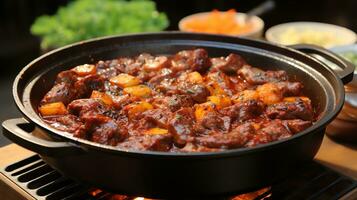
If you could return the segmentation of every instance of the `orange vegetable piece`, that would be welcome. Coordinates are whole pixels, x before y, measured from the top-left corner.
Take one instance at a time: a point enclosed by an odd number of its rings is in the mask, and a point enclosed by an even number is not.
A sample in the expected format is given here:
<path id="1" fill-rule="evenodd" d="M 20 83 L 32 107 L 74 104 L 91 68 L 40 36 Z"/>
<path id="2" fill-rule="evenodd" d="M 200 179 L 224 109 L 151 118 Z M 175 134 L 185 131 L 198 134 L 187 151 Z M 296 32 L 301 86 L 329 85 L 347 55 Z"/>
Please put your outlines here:
<path id="1" fill-rule="evenodd" d="M 166 134 L 169 132 L 167 131 L 169 130 L 160 128 L 154 127 L 156 128 L 151 128 L 146 131 L 145 130 L 145 134 L 156 135 Z"/>
<path id="2" fill-rule="evenodd" d="M 199 104 L 195 106 L 195 110 L 194 114 L 195 114 L 196 121 L 201 121 L 208 112 L 210 112 L 214 111 L 216 106 L 215 105 L 214 103 L 210 102 L 204 102 L 206 103 Z"/>
<path id="3" fill-rule="evenodd" d="M 220 86 L 217 82 L 213 81 L 211 82 L 209 82 L 206 86 L 212 96 L 215 95 L 226 95 L 226 93 Z"/>
<path id="4" fill-rule="evenodd" d="M 130 118 L 136 117 L 134 116 L 137 114 L 143 112 L 147 110 L 153 109 L 153 107 L 150 103 L 143 101 L 139 102 L 136 102 L 128 105 L 124 107 L 124 110 L 127 110 L 128 116 Z"/>
<path id="5" fill-rule="evenodd" d="M 208 97 L 208 101 L 209 101 L 215 104 L 218 110 L 219 109 L 232 105 L 231 104 L 231 99 L 229 97 L 221 95 L 217 96 L 210 96 Z"/>
<path id="6" fill-rule="evenodd" d="M 299 99 L 300 99 L 305 102 L 309 104 L 311 104 L 311 100 L 307 97 L 303 96 L 299 97 L 286 97 L 282 100 L 285 102 L 294 102 L 298 100 Z"/>
<path id="7" fill-rule="evenodd" d="M 265 83 L 265 84 L 258 86 L 256 90 L 259 96 L 260 100 L 264 102 L 265 104 L 269 105 L 277 103 L 283 100 L 283 96 L 282 92 L 279 88 L 275 83 Z"/>
<path id="8" fill-rule="evenodd" d="M 39 108 L 39 112 L 40 112 L 42 116 L 60 115 L 63 115 L 68 113 L 68 112 L 65 105 L 61 102 L 53 102 L 55 103 L 50 103 L 42 105 Z"/>
<path id="9" fill-rule="evenodd" d="M 82 76 L 91 75 L 89 74 L 94 74 L 96 73 L 96 69 L 95 65 L 87 64 L 83 64 L 85 65 L 80 65 L 73 68 L 72 71 L 74 71 L 77 75 Z"/>
<path id="10" fill-rule="evenodd" d="M 212 12 L 205 16 L 198 16 L 186 21 L 182 24 L 184 29 L 188 31 L 195 32 L 201 32 L 221 34 L 229 34 L 234 35 L 246 33 L 250 31 L 253 27 L 253 24 L 249 23 L 240 24 L 236 18 L 236 12 L 233 8 L 225 12 L 221 12 L 217 10 L 213 10 Z"/>
<path id="11" fill-rule="evenodd" d="M 187 79 L 188 82 L 193 83 L 202 83 L 203 81 L 203 79 L 200 73 L 195 71 L 190 73 L 189 72 Z"/>
<path id="12" fill-rule="evenodd" d="M 140 80 L 136 77 L 128 74 L 123 73 L 111 78 L 110 79 L 109 81 L 113 84 L 117 85 L 122 88 L 124 88 L 137 85 L 140 84 Z"/>
<path id="13" fill-rule="evenodd" d="M 124 88 L 123 90 L 124 94 L 128 94 L 139 97 L 148 97 L 150 96 L 152 92 L 150 88 L 148 86 L 144 85 L 136 85 L 138 86 L 133 86 Z"/>
<path id="14" fill-rule="evenodd" d="M 90 98 L 96 98 L 101 99 L 101 101 L 107 105 L 111 106 L 113 105 L 113 101 L 111 97 L 108 94 L 94 90 L 93 90 L 91 95 Z"/>
<path id="15" fill-rule="evenodd" d="M 233 97 L 233 101 L 236 103 L 238 103 L 250 100 L 255 100 L 259 99 L 259 94 L 254 90 L 245 90 L 243 91 L 238 93 L 238 95 Z"/>

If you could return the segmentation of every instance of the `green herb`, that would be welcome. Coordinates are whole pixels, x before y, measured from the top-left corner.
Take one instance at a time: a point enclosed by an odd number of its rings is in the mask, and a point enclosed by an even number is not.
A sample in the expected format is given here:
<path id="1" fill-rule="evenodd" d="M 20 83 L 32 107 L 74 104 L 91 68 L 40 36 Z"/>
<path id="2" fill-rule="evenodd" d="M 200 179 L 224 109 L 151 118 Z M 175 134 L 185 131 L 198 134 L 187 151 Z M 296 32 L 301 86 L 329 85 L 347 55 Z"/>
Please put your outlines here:
<path id="1" fill-rule="evenodd" d="M 176 106 L 178 104 L 177 100 L 176 100 L 172 98 L 170 98 L 168 102 L 169 106 Z"/>
<path id="2" fill-rule="evenodd" d="M 65 7 L 60 8 L 55 15 L 51 16 L 45 15 L 38 18 L 31 27 L 31 33 L 41 37 L 42 39 L 41 47 L 44 49 L 49 48 L 54 48 L 75 42 L 95 37 L 119 34 L 141 32 L 151 32 L 163 30 L 168 26 L 168 20 L 165 14 L 157 12 L 155 3 L 149 0 L 134 0 L 130 1 L 122 0 L 77 0 L 70 3 Z"/>
<path id="3" fill-rule="evenodd" d="M 176 114 L 175 118 L 178 120 L 181 120 L 179 119 L 183 118 L 183 116 L 179 114 Z"/>
<path id="4" fill-rule="evenodd" d="M 195 91 L 191 89 L 187 89 L 186 92 L 190 94 L 195 94 Z"/>

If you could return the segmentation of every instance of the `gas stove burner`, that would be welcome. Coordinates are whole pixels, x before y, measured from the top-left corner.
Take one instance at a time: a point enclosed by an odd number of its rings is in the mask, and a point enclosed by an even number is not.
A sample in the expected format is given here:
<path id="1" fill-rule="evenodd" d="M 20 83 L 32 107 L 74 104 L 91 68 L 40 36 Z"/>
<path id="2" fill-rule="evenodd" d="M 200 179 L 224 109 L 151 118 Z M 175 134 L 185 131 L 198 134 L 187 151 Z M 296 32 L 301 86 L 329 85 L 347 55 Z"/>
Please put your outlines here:
<path id="1" fill-rule="evenodd" d="M 91 186 L 84 185 L 62 175 L 41 160 L 38 154 L 9 165 L 0 171 L 2 181 L 8 185 L 10 189 L 17 187 L 17 192 L 27 195 L 24 199 L 29 198 L 41 200 L 148 200 L 151 198 L 129 196 L 109 193 Z M 223 197 L 217 199 L 238 200 L 261 200 L 282 199 L 297 200 L 306 199 L 321 200 L 330 199 L 332 200 L 339 199 L 352 190 L 357 187 L 357 181 L 336 172 L 322 165 L 315 162 L 311 162 L 302 167 L 284 180 L 269 187 L 258 190 L 250 193 L 242 194 L 231 197 Z"/>

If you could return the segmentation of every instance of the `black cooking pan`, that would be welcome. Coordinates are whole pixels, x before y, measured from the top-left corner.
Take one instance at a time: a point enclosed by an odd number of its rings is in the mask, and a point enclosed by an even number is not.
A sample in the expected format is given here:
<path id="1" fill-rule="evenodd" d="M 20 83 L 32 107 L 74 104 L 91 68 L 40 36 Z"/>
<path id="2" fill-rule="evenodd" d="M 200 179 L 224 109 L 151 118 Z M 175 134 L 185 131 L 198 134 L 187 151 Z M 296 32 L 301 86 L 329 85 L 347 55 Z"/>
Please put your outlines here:
<path id="1" fill-rule="evenodd" d="M 173 32 L 157 33 L 109 37 L 87 41 L 68 46 L 48 53 L 28 64 L 17 76 L 13 86 L 13 93 L 16 104 L 24 116 L 24 119 L 11 119 L 3 122 L 4 134 L 16 143 L 40 154 L 47 163 L 64 174 L 78 180 L 113 192 L 158 197 L 198 196 L 231 194 L 255 189 L 271 184 L 288 173 L 293 173 L 292 168 L 312 159 L 318 150 L 322 140 L 326 126 L 339 112 L 344 102 L 344 90 L 343 83 L 349 82 L 352 78 L 354 66 L 329 51 L 312 46 L 305 45 L 288 48 L 264 42 L 234 37 Z M 303 92 L 311 98 L 315 108 L 319 114 L 319 119 L 313 126 L 292 137 L 251 148 L 244 148 L 220 152 L 200 153 L 176 153 L 141 151 L 123 151 L 111 146 L 102 145 L 74 137 L 70 134 L 52 128 L 43 122 L 38 115 L 37 108 L 42 97 L 52 86 L 57 73 L 83 63 L 90 63 L 119 56 L 132 56 L 144 52 L 148 52 L 152 54 L 173 54 L 180 50 L 201 47 L 207 49 L 210 56 L 220 56 L 235 53 L 242 55 L 251 65 L 274 70 L 285 69 L 291 78 L 304 82 L 305 87 Z M 30 133 L 35 127 L 39 127 L 58 141 L 49 141 L 36 137 Z M 336 73 L 326 65 L 308 54 L 316 54 L 336 64 L 340 68 Z"/>

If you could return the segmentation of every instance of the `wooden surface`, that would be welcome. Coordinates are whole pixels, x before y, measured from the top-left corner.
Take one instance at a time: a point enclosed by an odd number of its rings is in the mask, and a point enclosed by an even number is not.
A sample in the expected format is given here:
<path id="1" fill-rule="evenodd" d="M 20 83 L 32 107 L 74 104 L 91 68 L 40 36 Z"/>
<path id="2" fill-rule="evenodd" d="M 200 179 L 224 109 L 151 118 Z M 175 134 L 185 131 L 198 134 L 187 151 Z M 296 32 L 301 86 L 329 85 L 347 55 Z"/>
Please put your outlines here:
<path id="1" fill-rule="evenodd" d="M 357 144 L 354 145 L 342 144 L 337 143 L 325 136 L 321 147 L 318 153 L 315 158 L 315 160 L 339 172 L 348 176 L 352 177 L 357 180 Z"/>
<path id="2" fill-rule="evenodd" d="M 318 153 L 315 158 L 315 160 L 344 174 L 352 177 L 357 179 L 357 145 L 352 145 L 340 144 L 333 141 L 326 136 L 323 141 L 322 145 Z M 23 148 L 15 144 L 11 144 L 4 147 L 0 148 L 0 167 L 6 166 L 10 163 L 14 162 L 27 157 L 34 154 L 34 153 Z"/>
<path id="3" fill-rule="evenodd" d="M 36 154 L 15 144 L 11 144 L 0 148 L 0 168 L 2 168 L 7 165 L 14 162 L 18 161 L 22 159 L 30 156 Z"/>

